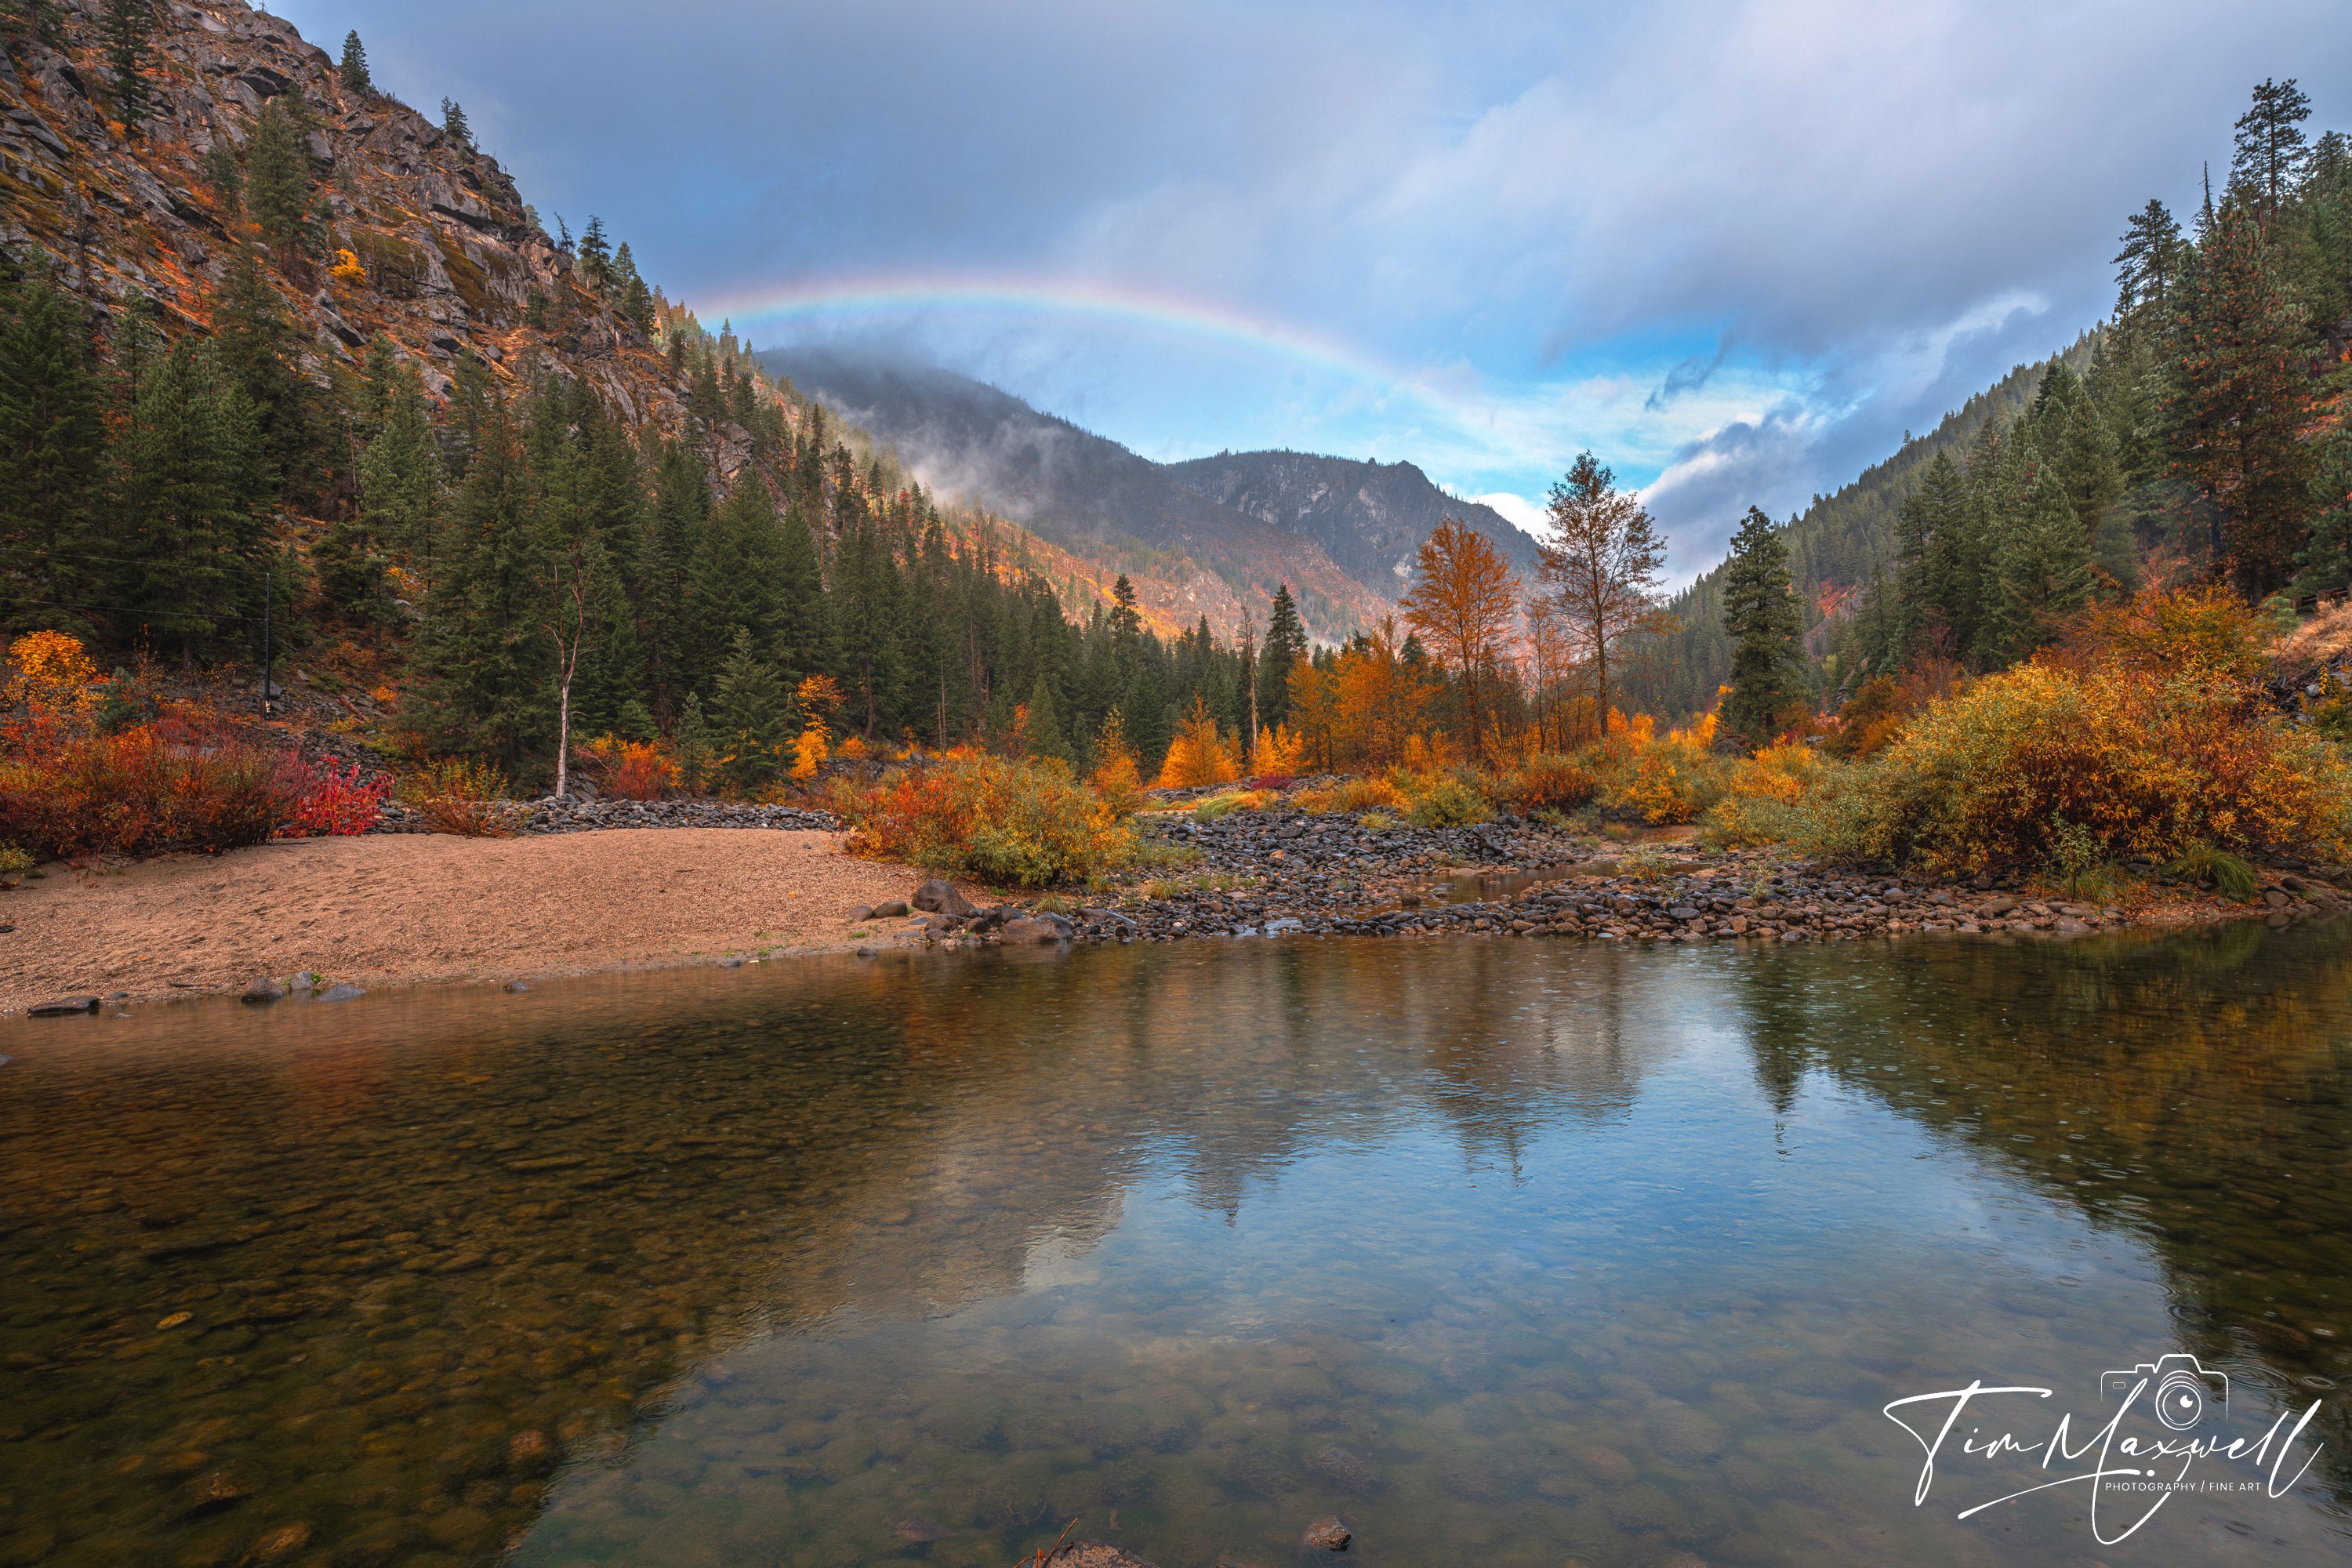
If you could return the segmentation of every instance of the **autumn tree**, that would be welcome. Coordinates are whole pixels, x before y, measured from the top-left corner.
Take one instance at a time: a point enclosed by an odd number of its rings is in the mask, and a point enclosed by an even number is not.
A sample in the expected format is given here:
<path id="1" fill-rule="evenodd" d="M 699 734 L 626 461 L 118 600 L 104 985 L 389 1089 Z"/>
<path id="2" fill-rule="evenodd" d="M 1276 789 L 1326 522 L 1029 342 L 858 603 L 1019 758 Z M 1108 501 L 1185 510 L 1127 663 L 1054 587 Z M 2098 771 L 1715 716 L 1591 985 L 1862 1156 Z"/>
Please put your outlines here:
<path id="1" fill-rule="evenodd" d="M 1658 581 L 1665 561 L 1666 543 L 1635 495 L 1616 489 L 1613 473 L 1588 451 L 1580 455 L 1565 478 L 1552 486 L 1547 509 L 1556 537 L 1540 547 L 1539 577 L 1551 591 L 1578 653 L 1593 664 L 1596 715 L 1605 722 L 1611 700 L 1610 656 L 1629 637 L 1664 631 L 1672 624 L 1658 605 Z"/>
<path id="2" fill-rule="evenodd" d="M 1486 749 L 1486 705 L 1481 679 L 1502 660 L 1511 641 L 1520 590 L 1518 580 L 1492 542 L 1457 519 L 1448 517 L 1423 542 L 1416 558 L 1417 582 L 1402 603 L 1408 620 L 1439 661 L 1459 681 L 1470 742 L 1483 758 Z"/>

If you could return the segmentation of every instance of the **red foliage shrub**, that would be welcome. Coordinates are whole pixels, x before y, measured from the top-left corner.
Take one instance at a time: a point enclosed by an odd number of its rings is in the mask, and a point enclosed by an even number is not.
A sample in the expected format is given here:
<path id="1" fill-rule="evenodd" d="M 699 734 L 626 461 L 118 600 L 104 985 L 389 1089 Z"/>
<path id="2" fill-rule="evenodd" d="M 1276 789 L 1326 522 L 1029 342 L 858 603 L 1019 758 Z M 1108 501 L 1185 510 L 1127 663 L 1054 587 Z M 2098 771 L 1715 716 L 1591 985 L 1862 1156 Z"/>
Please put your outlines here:
<path id="1" fill-rule="evenodd" d="M 110 735 L 92 734 L 37 710 L 31 717 L 10 726 L 0 763 L 0 837 L 37 854 L 64 858 L 105 854 L 137 857 L 181 849 L 211 853 L 267 841 L 296 811 L 299 797 L 278 754 L 202 713 L 173 711 L 156 722 Z"/>
<path id="2" fill-rule="evenodd" d="M 661 800 L 678 781 L 679 766 L 663 742 L 635 742 L 606 735 L 579 749 L 580 758 L 604 795 L 632 801 Z"/>
<path id="3" fill-rule="evenodd" d="M 1288 788 L 1296 782 L 1293 775 L 1276 773 L 1252 778 L 1246 781 L 1247 788 L 1254 790 L 1280 790 Z"/>
<path id="4" fill-rule="evenodd" d="M 281 837 L 357 836 L 372 830 L 380 819 L 382 807 L 392 789 L 392 780 L 383 774 L 364 780 L 356 762 L 340 771 L 333 763 L 308 764 L 290 753 L 280 765 L 296 799 L 293 815 L 279 829 Z"/>

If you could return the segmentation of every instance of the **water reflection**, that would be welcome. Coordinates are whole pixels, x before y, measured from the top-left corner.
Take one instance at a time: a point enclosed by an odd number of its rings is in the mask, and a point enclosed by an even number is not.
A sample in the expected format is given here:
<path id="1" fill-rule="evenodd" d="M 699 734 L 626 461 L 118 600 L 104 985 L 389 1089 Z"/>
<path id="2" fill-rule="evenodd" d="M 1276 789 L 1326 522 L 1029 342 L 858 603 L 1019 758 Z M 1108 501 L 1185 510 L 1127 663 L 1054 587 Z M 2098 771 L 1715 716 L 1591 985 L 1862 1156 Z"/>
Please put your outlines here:
<path id="1" fill-rule="evenodd" d="M 1964 1525 L 1908 1508 L 1910 1457 L 1878 1405 L 1982 1371 L 2074 1382 L 2177 1342 L 2252 1377 L 2273 1399 L 2341 1376 L 2342 1191 L 2347 980 L 2339 931 L 2178 940 L 1692 951 L 1498 942 L 1223 944 L 583 981 L 528 994 L 436 992 L 260 1012 L 207 1005 L 7 1032 L 0 1083 L 0 1563 L 464 1563 L 510 1549 L 525 1563 L 1009 1563 L 1076 1515 L 1166 1565 L 1281 1559 L 1307 1518 L 1340 1510 L 1373 1562 L 1972 1562 L 2094 1560 L 2093 1542 L 2064 1504 Z M 2326 1488 L 2346 1485 L 2332 1456 L 2296 1502 L 2194 1506 L 2101 1562 L 2347 1556 Z"/>

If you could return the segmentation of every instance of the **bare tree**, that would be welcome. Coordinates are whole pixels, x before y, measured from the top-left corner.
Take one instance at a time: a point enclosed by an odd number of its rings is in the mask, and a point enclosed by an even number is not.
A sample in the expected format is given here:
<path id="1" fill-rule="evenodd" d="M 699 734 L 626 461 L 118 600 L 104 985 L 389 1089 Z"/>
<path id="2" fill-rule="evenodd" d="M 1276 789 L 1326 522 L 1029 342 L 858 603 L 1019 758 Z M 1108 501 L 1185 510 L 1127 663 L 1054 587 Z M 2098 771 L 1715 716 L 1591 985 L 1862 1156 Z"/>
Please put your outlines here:
<path id="1" fill-rule="evenodd" d="M 601 545 L 592 532 L 558 540 L 550 548 L 543 585 L 547 597 L 541 626 L 555 645 L 559 702 L 559 738 L 554 793 L 559 798 L 567 795 L 571 699 L 573 681 L 584 654 L 593 647 L 598 596 L 604 561 Z"/>
<path id="2" fill-rule="evenodd" d="M 1613 474 L 1588 451 L 1580 455 L 1564 479 L 1552 485 L 1547 510 L 1557 538 L 1540 546 L 1539 574 L 1563 617 L 1571 645 L 1595 667 L 1595 717 L 1605 731 L 1610 708 L 1610 663 L 1612 652 L 1628 637 L 1670 630 L 1674 623 L 1658 604 L 1658 578 L 1665 562 L 1666 543 L 1635 495 L 1616 490 Z"/>

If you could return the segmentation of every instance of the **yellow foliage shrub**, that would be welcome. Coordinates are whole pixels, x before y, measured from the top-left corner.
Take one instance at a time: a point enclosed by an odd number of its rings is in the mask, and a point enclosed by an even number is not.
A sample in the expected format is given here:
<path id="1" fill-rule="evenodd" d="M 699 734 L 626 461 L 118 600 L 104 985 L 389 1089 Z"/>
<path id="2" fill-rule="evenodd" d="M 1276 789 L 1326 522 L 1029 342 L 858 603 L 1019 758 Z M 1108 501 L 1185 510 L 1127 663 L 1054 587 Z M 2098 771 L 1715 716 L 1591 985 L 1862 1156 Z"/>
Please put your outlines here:
<path id="1" fill-rule="evenodd" d="M 68 634 L 44 630 L 16 637 L 9 646 L 8 663 L 15 672 L 6 688 L 7 703 L 61 718 L 87 718 L 95 705 L 99 671 L 79 639 Z"/>
<path id="2" fill-rule="evenodd" d="M 1156 782 L 1159 788 L 1180 788 L 1231 783 L 1239 777 L 1238 737 L 1223 735 L 1197 693 L 1181 723 Z"/>
<path id="3" fill-rule="evenodd" d="M 803 781 L 813 778 L 829 756 L 829 731 L 823 721 L 812 720 L 803 730 L 794 745 L 794 760 L 789 773 L 793 779 Z"/>

